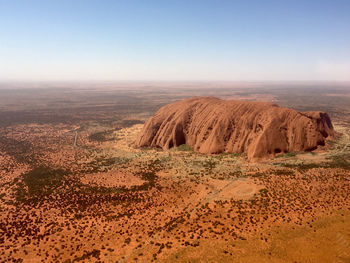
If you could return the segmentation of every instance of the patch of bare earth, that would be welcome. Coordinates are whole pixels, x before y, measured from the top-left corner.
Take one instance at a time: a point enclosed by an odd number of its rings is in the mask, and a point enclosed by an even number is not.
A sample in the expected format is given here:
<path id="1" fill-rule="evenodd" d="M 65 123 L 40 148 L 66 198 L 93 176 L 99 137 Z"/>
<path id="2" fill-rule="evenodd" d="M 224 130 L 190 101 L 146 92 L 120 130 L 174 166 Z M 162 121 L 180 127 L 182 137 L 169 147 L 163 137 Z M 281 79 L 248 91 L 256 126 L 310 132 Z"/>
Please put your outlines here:
<path id="1" fill-rule="evenodd" d="M 226 183 L 223 187 L 218 185 L 222 185 L 222 182 L 216 182 L 221 180 L 216 180 L 210 183 L 214 186 L 220 186 L 217 195 L 215 199 L 222 200 L 228 200 L 232 199 L 241 200 L 246 200 L 251 198 L 260 192 L 258 191 L 264 187 L 260 184 L 258 184 L 251 179 L 239 179 Z"/>
<path id="2" fill-rule="evenodd" d="M 111 187 L 123 187 L 130 188 L 134 186 L 138 186 L 142 185 L 145 181 L 131 174 L 127 173 L 123 173 L 116 171 L 111 170 L 113 171 L 105 172 L 101 172 L 90 174 L 86 174 L 81 177 L 80 180 L 83 184 L 94 186 Z"/>

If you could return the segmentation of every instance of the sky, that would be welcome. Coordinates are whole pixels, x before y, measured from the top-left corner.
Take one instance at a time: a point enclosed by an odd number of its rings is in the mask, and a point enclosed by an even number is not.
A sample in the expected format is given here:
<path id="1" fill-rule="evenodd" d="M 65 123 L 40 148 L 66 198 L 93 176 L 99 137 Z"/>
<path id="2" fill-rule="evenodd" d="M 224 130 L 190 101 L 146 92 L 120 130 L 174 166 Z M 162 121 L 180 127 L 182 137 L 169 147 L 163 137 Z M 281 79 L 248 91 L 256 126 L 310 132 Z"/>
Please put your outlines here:
<path id="1" fill-rule="evenodd" d="M 173 81 L 350 81 L 350 0 L 203 0 L 44 0 L 0 0 L 0 80 L 69 81 L 73 80 L 96 81 L 130 80 Z"/>

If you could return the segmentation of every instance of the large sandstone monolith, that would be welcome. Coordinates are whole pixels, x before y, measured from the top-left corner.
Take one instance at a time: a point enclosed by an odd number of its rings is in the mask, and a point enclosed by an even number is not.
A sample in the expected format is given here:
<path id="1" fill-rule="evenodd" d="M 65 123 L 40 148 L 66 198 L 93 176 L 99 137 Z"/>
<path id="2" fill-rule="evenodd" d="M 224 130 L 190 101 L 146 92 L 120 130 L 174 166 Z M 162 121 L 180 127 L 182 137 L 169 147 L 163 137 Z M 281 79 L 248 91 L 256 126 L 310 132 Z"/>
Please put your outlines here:
<path id="1" fill-rule="evenodd" d="M 143 147 L 159 147 L 167 149 L 184 144 L 188 145 L 196 152 L 208 154 L 213 154 L 225 152 L 230 153 L 246 153 L 248 160 L 254 160 L 267 158 L 279 153 L 307 151 L 312 151 L 325 144 L 326 140 L 334 136 L 333 126 L 327 113 L 317 111 L 309 112 L 299 112 L 292 109 L 283 108 L 273 103 L 223 100 L 212 97 L 196 97 L 176 102 L 165 106 L 158 110 L 155 115 L 146 122 L 136 141 L 136 146 Z"/>

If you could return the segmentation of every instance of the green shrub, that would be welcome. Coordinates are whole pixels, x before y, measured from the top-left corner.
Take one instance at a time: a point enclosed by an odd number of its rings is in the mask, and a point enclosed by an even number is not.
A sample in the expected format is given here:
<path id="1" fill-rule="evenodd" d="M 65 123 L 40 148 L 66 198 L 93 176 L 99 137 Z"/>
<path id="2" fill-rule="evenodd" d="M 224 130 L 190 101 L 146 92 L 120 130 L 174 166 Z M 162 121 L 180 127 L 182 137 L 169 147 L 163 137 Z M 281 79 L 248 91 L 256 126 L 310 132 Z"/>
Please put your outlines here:
<path id="1" fill-rule="evenodd" d="M 183 144 L 177 147 L 178 152 L 179 151 L 192 151 L 191 147 L 186 144 Z"/>
<path id="2" fill-rule="evenodd" d="M 22 175 L 22 182 L 18 184 L 17 191 L 17 201 L 24 201 L 28 198 L 34 197 L 38 197 L 38 198 L 49 195 L 56 189 L 63 184 L 64 180 L 64 176 L 66 175 L 66 171 L 59 169 L 52 169 L 48 167 L 44 166 L 39 166 L 26 173 Z"/>

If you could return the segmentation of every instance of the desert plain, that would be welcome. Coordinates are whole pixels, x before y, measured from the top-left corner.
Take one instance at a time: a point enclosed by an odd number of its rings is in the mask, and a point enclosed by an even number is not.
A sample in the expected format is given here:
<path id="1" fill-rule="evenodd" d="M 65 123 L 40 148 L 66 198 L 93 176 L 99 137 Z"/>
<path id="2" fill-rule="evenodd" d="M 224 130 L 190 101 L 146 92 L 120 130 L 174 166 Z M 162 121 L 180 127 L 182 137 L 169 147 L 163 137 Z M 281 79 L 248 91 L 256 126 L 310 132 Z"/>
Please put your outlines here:
<path id="1" fill-rule="evenodd" d="M 174 83 L 74 84 L 27 85 L 2 83 L 0 87 L 0 262 L 306 262 L 350 262 L 350 85 L 340 84 L 278 83 L 263 84 L 259 83 Z M 272 158 L 256 162 L 249 161 L 244 154 L 202 154 L 195 152 L 186 144 L 166 150 L 155 148 L 135 147 L 135 141 L 144 124 L 160 107 L 175 101 L 194 96 L 214 96 L 221 99 L 228 99 L 271 102 L 300 111 L 320 110 L 329 113 L 337 136 L 315 151 L 281 153 Z"/>

